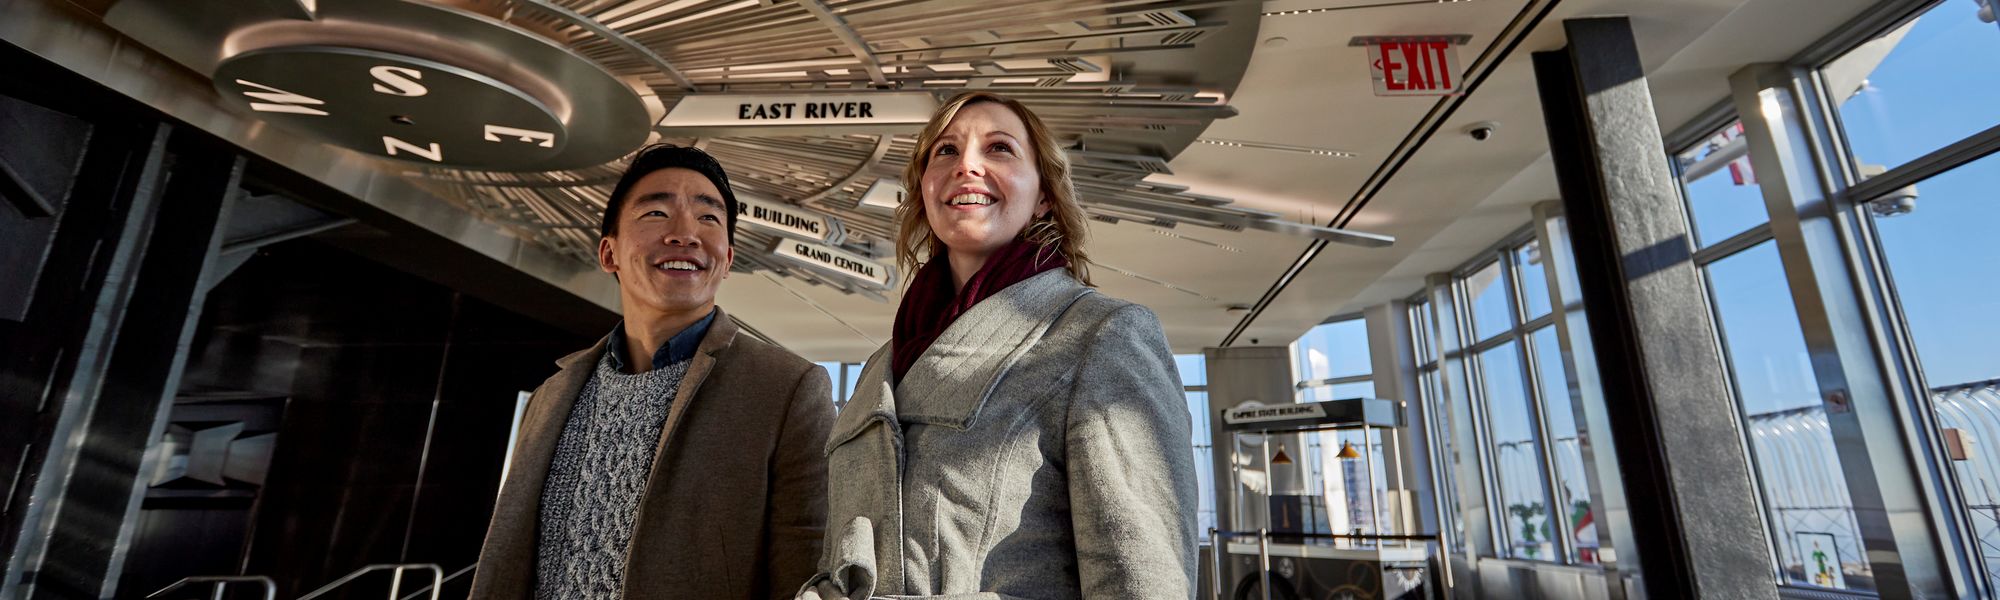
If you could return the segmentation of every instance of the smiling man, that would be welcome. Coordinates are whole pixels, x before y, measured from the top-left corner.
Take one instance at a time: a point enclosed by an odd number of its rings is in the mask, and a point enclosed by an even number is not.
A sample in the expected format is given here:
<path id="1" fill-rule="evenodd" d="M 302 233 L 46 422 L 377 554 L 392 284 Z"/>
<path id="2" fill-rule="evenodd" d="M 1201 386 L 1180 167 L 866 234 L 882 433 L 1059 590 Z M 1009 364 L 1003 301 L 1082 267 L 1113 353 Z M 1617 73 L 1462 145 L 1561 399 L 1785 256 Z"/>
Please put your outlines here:
<path id="1" fill-rule="evenodd" d="M 732 264 L 736 201 L 721 165 L 700 149 L 661 145 L 640 150 L 607 201 L 598 255 L 601 268 L 618 279 L 624 320 L 598 344 L 558 361 L 561 370 L 533 392 L 508 480 L 504 481 L 470 594 L 472 599 L 781 598 L 813 573 L 823 536 L 826 467 L 822 449 L 834 416 L 826 371 L 788 351 L 746 335 L 713 301 Z"/>

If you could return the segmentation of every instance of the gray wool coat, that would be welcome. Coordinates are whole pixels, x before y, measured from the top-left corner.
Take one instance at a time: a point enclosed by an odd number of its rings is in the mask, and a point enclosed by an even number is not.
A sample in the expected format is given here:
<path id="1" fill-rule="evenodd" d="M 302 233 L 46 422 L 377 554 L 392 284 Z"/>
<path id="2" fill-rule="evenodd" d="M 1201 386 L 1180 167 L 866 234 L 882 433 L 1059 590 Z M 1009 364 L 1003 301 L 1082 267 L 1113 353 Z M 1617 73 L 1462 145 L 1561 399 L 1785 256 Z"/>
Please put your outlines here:
<path id="1" fill-rule="evenodd" d="M 1096 293 L 1059 269 L 1034 276 L 975 305 L 941 334 L 899 383 L 890 381 L 890 346 L 871 356 L 825 447 L 829 463 L 828 527 L 821 571 L 799 593 L 807 600 L 872 598 L 1025 599 L 1193 598 L 1195 592 L 1197 487 L 1184 391 L 1158 319 L 1145 307 Z"/>

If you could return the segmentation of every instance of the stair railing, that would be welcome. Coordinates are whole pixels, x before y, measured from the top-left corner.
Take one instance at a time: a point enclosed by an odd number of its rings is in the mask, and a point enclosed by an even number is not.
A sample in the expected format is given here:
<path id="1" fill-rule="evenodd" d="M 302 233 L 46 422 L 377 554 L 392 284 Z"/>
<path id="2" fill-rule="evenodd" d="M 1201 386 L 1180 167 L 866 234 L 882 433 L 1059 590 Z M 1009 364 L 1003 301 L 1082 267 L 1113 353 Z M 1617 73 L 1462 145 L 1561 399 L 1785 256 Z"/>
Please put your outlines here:
<path id="1" fill-rule="evenodd" d="M 230 583 L 258 583 L 264 590 L 264 600 L 275 600 L 277 589 L 275 583 L 270 577 L 258 575 L 256 576 L 205 576 L 185 577 L 147 596 L 148 599 L 161 597 L 171 592 L 190 585 L 204 583 L 214 583 L 211 600 L 223 600 L 225 589 Z"/>
<path id="2" fill-rule="evenodd" d="M 429 591 L 429 600 L 437 600 L 444 577 L 443 571 L 437 564 L 412 564 L 374 564 L 362 567 L 299 598 L 298 600 L 311 600 L 341 587 L 369 573 L 386 570 L 393 571 L 393 578 L 387 596 L 388 600 L 400 600 L 400 593 L 404 573 L 408 570 L 429 570 L 432 574 L 432 581 Z"/>

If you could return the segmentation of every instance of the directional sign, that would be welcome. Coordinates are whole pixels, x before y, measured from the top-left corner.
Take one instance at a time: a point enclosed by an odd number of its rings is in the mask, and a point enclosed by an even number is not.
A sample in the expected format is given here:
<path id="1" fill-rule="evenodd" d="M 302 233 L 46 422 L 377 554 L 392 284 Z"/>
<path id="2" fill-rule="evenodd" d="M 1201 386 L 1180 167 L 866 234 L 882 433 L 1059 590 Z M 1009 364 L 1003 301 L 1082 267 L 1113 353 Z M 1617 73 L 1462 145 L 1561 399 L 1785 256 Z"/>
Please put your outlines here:
<path id="1" fill-rule="evenodd" d="M 739 223 L 744 223 L 774 232 L 801 238 L 824 241 L 830 243 L 840 243 L 845 234 L 837 219 L 793 205 L 739 195 L 737 210 Z"/>
<path id="2" fill-rule="evenodd" d="M 1463 71 L 1457 56 L 1457 48 L 1471 38 L 1466 35 L 1438 35 L 1434 36 L 1386 36 L 1354 38 L 1349 45 L 1366 47 L 1375 94 L 1379 96 L 1443 96 L 1463 93 Z"/>
<path id="3" fill-rule="evenodd" d="M 790 239 L 780 239 L 772 249 L 772 255 L 836 273 L 871 284 L 880 288 L 888 288 L 893 284 L 895 272 L 891 266 L 839 249 L 816 243 Z"/>
<path id="4" fill-rule="evenodd" d="M 937 97 L 928 92 L 860 92 L 856 93 L 761 94 L 697 94 L 684 97 L 660 120 L 659 127 L 678 130 L 701 130 L 720 129 L 729 131 L 839 127 L 848 130 L 915 131 L 927 122 L 938 105 Z"/>

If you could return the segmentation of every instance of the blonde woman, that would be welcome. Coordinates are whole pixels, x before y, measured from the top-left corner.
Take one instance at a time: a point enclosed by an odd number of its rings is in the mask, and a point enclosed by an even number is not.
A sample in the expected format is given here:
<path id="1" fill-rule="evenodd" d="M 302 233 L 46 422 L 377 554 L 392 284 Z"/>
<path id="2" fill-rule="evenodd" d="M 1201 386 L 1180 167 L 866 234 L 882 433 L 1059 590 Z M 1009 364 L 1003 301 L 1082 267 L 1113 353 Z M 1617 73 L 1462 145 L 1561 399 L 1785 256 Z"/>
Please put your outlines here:
<path id="1" fill-rule="evenodd" d="M 995 94 L 973 91 L 943 104 L 923 131 L 903 182 L 912 193 L 899 209 L 898 260 L 913 276 L 897 312 L 892 342 L 872 355 L 827 444 L 829 472 L 827 541 L 820 572 L 799 594 L 810 599 L 897 597 L 972 599 L 1193 598 L 1196 573 L 1196 482 L 1183 389 L 1159 322 L 1147 308 L 1098 293 L 1090 287 L 1084 248 L 1085 214 L 1076 200 L 1066 156 L 1044 124 L 1020 102 Z"/>

